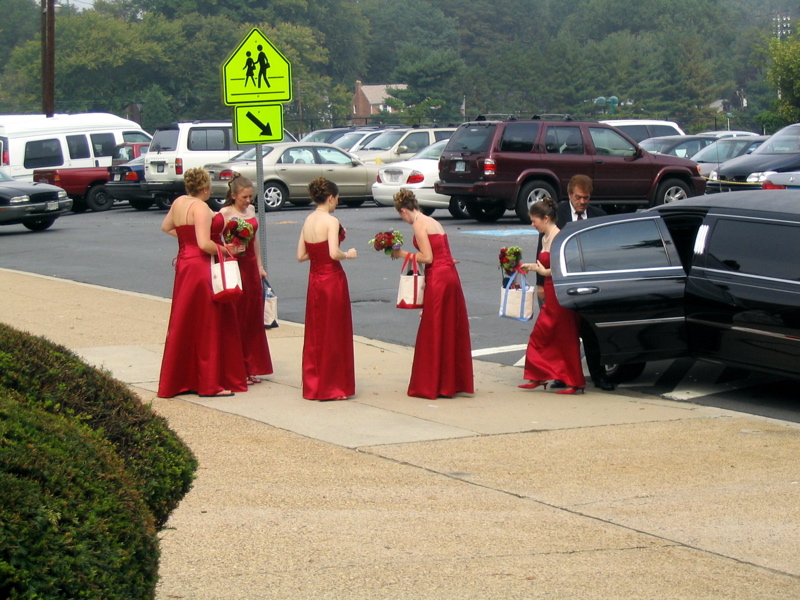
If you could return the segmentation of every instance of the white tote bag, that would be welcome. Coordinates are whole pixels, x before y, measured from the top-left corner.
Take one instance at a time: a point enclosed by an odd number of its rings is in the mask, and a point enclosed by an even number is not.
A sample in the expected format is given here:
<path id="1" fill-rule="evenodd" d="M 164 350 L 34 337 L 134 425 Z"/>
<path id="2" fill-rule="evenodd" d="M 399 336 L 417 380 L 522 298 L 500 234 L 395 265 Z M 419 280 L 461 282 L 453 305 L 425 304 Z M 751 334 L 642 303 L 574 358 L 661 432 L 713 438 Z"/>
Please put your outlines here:
<path id="1" fill-rule="evenodd" d="M 217 261 L 212 255 L 211 266 L 211 279 L 214 301 L 221 303 L 229 302 L 239 298 L 243 294 L 243 290 L 238 261 L 232 257 L 226 260 L 223 255 L 221 247 L 217 247 Z"/>
<path id="2" fill-rule="evenodd" d="M 406 309 L 414 309 L 423 307 L 425 283 L 425 279 L 424 275 L 419 274 L 416 254 L 409 254 L 406 258 L 401 269 L 401 274 L 397 299 L 397 308 Z M 406 274 L 406 268 L 412 255 L 413 257 L 411 273 Z"/>
<path id="3" fill-rule="evenodd" d="M 527 278 L 525 274 L 517 271 L 510 277 L 508 282 L 505 287 L 501 287 L 501 301 L 499 315 L 501 317 L 509 318 L 521 321 L 528 321 L 532 318 L 534 313 L 535 293 L 535 288 L 527 285 Z"/>

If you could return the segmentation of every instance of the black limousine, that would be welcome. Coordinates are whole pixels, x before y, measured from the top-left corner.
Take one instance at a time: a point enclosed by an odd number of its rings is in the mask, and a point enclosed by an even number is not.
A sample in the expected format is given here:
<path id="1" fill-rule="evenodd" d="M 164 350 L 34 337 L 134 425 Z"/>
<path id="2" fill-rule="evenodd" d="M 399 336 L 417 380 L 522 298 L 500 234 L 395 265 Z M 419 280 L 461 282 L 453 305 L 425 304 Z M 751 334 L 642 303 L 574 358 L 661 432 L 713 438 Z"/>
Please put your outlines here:
<path id="1" fill-rule="evenodd" d="M 745 191 L 734 194 L 702 196 L 674 202 L 641 212 L 570 222 L 554 241 L 552 253 L 554 285 L 559 302 L 588 320 L 598 339 L 604 363 L 617 366 L 616 381 L 630 380 L 640 375 L 647 361 L 687 356 L 800 379 L 800 191 Z"/>

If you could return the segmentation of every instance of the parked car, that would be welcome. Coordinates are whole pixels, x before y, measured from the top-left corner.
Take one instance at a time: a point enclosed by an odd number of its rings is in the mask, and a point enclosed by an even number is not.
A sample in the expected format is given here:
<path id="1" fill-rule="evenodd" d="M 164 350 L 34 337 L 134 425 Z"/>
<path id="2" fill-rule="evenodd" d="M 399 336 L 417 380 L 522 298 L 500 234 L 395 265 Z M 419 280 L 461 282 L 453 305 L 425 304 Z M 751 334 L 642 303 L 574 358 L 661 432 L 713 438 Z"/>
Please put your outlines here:
<path id="1" fill-rule="evenodd" d="M 386 130 L 382 129 L 361 129 L 348 132 L 331 142 L 334 145 L 352 153 L 357 151 Z"/>
<path id="2" fill-rule="evenodd" d="M 336 127 L 334 128 L 321 129 L 312 131 L 301 137 L 299 141 L 308 142 L 327 143 L 331 143 L 346 134 L 354 131 L 354 127 Z"/>
<path id="3" fill-rule="evenodd" d="M 755 136 L 743 136 L 724 138 L 719 139 L 701 150 L 691 158 L 694 162 L 698 163 L 701 175 L 706 177 L 722 163 L 736 157 L 751 153 L 765 141 L 770 137 L 768 136 Z"/>
<path id="4" fill-rule="evenodd" d="M 758 190 L 722 197 L 706 195 L 636 213 L 570 222 L 553 242 L 553 280 L 559 304 L 579 313 L 590 324 L 598 340 L 604 364 L 615 365 L 617 381 L 637 377 L 647 361 L 687 356 L 794 378 L 800 377 L 800 262 L 793 259 L 800 247 L 800 203 L 796 192 Z"/>
<path id="5" fill-rule="evenodd" d="M 439 178 L 438 160 L 448 140 L 442 140 L 427 147 L 408 160 L 393 163 L 378 170 L 376 181 L 372 186 L 372 195 L 377 204 L 387 206 L 394 206 L 393 196 L 401 189 L 408 189 L 414 192 L 422 211 L 430 216 L 437 208 L 447 208 L 454 218 L 468 218 L 465 205 L 457 200 L 445 195 L 439 194 L 434 190 L 434 184 Z"/>
<path id="6" fill-rule="evenodd" d="M 726 161 L 708 175 L 707 193 L 738 191 L 748 189 L 760 189 L 764 181 L 774 173 L 800 170 L 800 122 L 781 129 L 751 153 Z"/>
<path id="7" fill-rule="evenodd" d="M 698 174 L 696 162 L 672 156 L 651 154 L 611 126 L 602 123 L 565 120 L 493 121 L 464 122 L 451 137 L 439 161 L 440 178 L 435 186 L 436 192 L 463 200 L 471 217 L 479 221 L 496 221 L 508 210 L 515 210 L 521 222 L 530 223 L 528 209 L 531 203 L 547 195 L 555 199 L 567 199 L 567 182 L 574 174 L 584 174 L 594 179 L 593 204 L 644 207 L 661 204 L 703 193 L 706 181 Z"/>
<path id="8" fill-rule="evenodd" d="M 380 165 L 409 159 L 421 150 L 438 141 L 450 138 L 457 129 L 453 127 L 445 128 L 421 128 L 393 129 L 388 129 L 368 143 L 355 153 L 375 176 Z"/>
<path id="9" fill-rule="evenodd" d="M 800 171 L 789 171 L 791 172 L 777 173 L 771 173 L 762 183 L 762 189 L 769 190 L 780 190 L 785 189 L 796 190 L 800 190 Z"/>
<path id="10" fill-rule="evenodd" d="M 186 171 L 210 163 L 228 160 L 245 150 L 252 148 L 252 144 L 241 145 L 236 142 L 231 121 L 194 121 L 188 122 L 173 123 L 158 128 L 154 134 L 145 163 L 145 181 L 141 186 L 152 194 L 157 205 L 162 208 L 169 208 L 173 200 L 185 192 L 183 176 Z M 284 140 L 295 140 L 292 135 L 284 130 Z"/>
<path id="11" fill-rule="evenodd" d="M 715 142 L 719 138 L 703 135 L 684 135 L 682 136 L 665 136 L 649 138 L 640 142 L 639 145 L 647 151 L 652 153 L 674 155 L 682 158 L 693 159 L 695 154 L 707 146 Z"/>
<path id="12" fill-rule="evenodd" d="M 0 225 L 20 224 L 32 231 L 42 231 L 51 227 L 57 218 L 71 211 L 72 201 L 64 190 L 56 186 L 42 183 L 32 183 L 14 179 L 7 169 L 0 168 Z"/>
<path id="13" fill-rule="evenodd" d="M 138 210 L 147 210 L 153 205 L 154 201 L 152 194 L 142 185 L 145 181 L 144 170 L 144 156 L 142 155 L 124 164 L 111 166 L 109 180 L 105 185 L 107 193 L 115 200 L 122 201 L 128 201 L 131 206 Z"/>
<path id="14" fill-rule="evenodd" d="M 330 144 L 298 142 L 283 142 L 262 146 L 263 158 L 264 194 L 263 199 L 266 210 L 279 210 L 288 202 L 299 206 L 311 204 L 307 183 L 318 177 L 323 176 L 337 184 L 340 192 L 340 202 L 345 205 L 355 207 L 370 199 L 372 178 L 363 164 L 357 158 Z M 220 208 L 228 191 L 228 183 L 236 171 L 256 183 L 256 172 L 255 149 L 251 149 L 226 162 L 204 165 L 212 177 L 212 190 L 210 204 L 213 208 Z"/>
<path id="15" fill-rule="evenodd" d="M 754 132 L 740 130 L 709 130 L 711 131 L 701 132 L 697 135 L 707 135 L 716 137 L 722 139 L 722 138 L 756 136 L 760 135 Z"/>
<path id="16" fill-rule="evenodd" d="M 110 169 L 115 165 L 130 161 L 125 157 L 134 157 L 146 154 L 150 142 L 126 143 L 115 145 L 112 151 L 112 167 L 96 167 L 45 169 L 34 169 L 34 181 L 55 185 L 64 189 L 73 201 L 73 212 L 82 212 L 88 209 L 98 212 L 110 209 L 114 203 L 114 198 L 108 192 L 106 187 L 110 177 Z"/>
<path id="17" fill-rule="evenodd" d="M 610 120 L 602 120 L 599 122 L 613 126 L 624 133 L 633 140 L 637 142 L 654 137 L 672 135 L 685 135 L 685 133 L 678 124 L 672 121 L 639 119 L 614 119 Z"/>

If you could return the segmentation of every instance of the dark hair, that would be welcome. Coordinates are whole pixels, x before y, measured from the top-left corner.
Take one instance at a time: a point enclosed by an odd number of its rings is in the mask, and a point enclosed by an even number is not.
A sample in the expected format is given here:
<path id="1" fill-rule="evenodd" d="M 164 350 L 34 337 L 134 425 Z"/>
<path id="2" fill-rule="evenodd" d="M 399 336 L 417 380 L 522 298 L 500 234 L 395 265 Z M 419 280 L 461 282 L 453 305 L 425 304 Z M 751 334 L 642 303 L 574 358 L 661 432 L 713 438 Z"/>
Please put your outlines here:
<path id="1" fill-rule="evenodd" d="M 318 177 L 309 183 L 308 188 L 311 199 L 317 204 L 323 204 L 330 195 L 335 197 L 339 195 L 339 191 L 338 187 L 334 182 L 330 181 L 323 177 Z"/>
<path id="2" fill-rule="evenodd" d="M 593 191 L 593 186 L 592 179 L 585 175 L 581 174 L 577 174 L 572 177 L 569 181 L 567 191 L 571 195 L 576 187 L 580 188 L 589 194 Z"/>
<path id="3" fill-rule="evenodd" d="M 209 173 L 203 168 L 199 167 L 187 170 L 184 176 L 185 189 L 189 195 L 194 196 L 211 185 L 211 179 Z"/>
<path id="4" fill-rule="evenodd" d="M 404 208 L 408 210 L 419 210 L 419 204 L 412 190 L 400 189 L 393 197 L 395 209 L 399 212 L 400 210 Z"/>
<path id="5" fill-rule="evenodd" d="M 555 222 L 557 215 L 557 206 L 555 201 L 551 197 L 547 196 L 533 203 L 529 208 L 529 213 L 531 217 L 536 217 L 544 219 L 545 217 L 549 217 L 551 221 Z"/>
<path id="6" fill-rule="evenodd" d="M 239 193 L 241 190 L 254 187 L 250 180 L 237 172 L 233 172 L 232 177 L 228 183 L 228 189 L 223 206 L 230 206 L 234 204 L 234 195 Z"/>

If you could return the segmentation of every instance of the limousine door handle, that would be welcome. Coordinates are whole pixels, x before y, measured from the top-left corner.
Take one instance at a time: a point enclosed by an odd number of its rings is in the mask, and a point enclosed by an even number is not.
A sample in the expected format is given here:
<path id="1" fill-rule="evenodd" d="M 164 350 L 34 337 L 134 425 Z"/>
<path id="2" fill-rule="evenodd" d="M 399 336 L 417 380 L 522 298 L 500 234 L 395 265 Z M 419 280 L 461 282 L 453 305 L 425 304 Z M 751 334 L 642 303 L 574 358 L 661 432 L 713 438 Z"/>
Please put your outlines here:
<path id="1" fill-rule="evenodd" d="M 597 293 L 601 290 L 597 287 L 580 287 L 576 288 L 569 288 L 566 293 L 569 295 L 587 295 Z"/>

